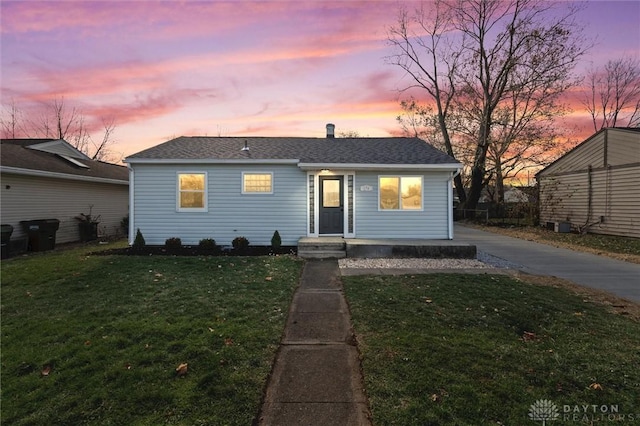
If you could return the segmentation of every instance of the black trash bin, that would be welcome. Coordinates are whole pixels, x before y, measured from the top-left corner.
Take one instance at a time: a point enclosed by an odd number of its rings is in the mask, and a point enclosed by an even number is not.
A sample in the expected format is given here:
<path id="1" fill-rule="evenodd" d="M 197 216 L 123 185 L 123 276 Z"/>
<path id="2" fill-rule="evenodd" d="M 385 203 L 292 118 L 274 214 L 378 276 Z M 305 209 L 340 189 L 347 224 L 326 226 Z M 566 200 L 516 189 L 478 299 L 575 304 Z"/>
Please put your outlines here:
<path id="1" fill-rule="evenodd" d="M 13 231 L 13 226 L 4 223 L 1 227 L 1 252 L 0 259 L 7 259 L 10 255 L 10 238 Z"/>
<path id="2" fill-rule="evenodd" d="M 59 220 L 55 219 L 43 219 L 37 220 L 21 221 L 20 223 L 28 236 L 28 250 L 33 251 L 45 251 L 54 249 L 55 245 L 56 232 L 59 227 Z"/>

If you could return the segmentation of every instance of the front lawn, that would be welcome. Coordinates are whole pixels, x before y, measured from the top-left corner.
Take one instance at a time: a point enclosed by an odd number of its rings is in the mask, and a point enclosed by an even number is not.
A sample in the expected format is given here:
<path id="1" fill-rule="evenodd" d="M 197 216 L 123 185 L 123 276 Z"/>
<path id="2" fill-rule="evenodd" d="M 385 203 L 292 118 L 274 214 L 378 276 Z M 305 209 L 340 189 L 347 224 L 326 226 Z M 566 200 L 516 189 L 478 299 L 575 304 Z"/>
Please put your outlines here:
<path id="1" fill-rule="evenodd" d="M 280 340 L 292 295 L 298 281 L 302 263 L 289 256 L 267 257 L 234 257 L 87 256 L 90 248 L 35 255 L 2 262 L 1 364 L 2 424 L 23 425 L 80 424 L 124 425 L 197 424 L 250 424 L 258 412 L 263 390 Z"/>
<path id="2" fill-rule="evenodd" d="M 375 425 L 512 425 L 535 424 L 529 417 L 531 405 L 540 400 L 550 400 L 558 409 L 558 420 L 547 424 L 580 424 L 573 421 L 587 413 L 590 421 L 597 420 L 604 405 L 610 412 L 613 404 L 630 425 L 630 417 L 640 413 L 640 323 L 628 316 L 616 314 L 565 289 L 529 284 L 507 276 L 442 274 L 392 277 L 386 276 L 342 277 L 363 361 L 364 378 Z M 586 413 L 574 413 L 576 406 L 589 406 Z M 597 412 L 588 411 L 597 404 Z"/>

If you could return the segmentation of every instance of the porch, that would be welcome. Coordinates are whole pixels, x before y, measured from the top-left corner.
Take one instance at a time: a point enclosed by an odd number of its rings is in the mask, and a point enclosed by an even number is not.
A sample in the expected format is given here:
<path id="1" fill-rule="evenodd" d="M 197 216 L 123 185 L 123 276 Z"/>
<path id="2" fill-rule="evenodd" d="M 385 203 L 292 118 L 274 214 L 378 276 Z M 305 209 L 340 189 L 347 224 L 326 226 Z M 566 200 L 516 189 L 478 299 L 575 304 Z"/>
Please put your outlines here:
<path id="1" fill-rule="evenodd" d="M 298 256 L 304 258 L 404 258 L 444 258 L 475 259 L 477 253 L 475 245 L 449 240 L 403 239 L 367 239 L 332 237 L 301 237 L 298 242 Z"/>

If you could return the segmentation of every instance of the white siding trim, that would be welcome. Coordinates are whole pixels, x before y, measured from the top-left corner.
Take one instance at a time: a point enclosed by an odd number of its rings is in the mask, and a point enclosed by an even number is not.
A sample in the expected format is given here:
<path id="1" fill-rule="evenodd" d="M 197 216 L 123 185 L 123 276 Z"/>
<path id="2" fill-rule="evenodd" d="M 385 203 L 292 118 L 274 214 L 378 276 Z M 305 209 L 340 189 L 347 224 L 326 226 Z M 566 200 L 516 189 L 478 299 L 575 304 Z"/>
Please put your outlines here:
<path id="1" fill-rule="evenodd" d="M 449 189 L 448 194 L 447 206 L 448 214 L 448 237 L 451 241 L 454 237 L 453 212 L 453 182 L 455 178 L 459 173 L 459 171 L 455 172 L 452 172 L 448 182 Z"/>
<path id="2" fill-rule="evenodd" d="M 424 175 L 417 175 L 395 174 L 390 174 L 388 175 L 378 175 L 377 191 L 378 201 L 377 207 L 379 212 L 401 212 L 405 213 L 414 212 L 421 212 L 425 211 L 424 206 L 425 191 L 424 184 Z M 402 178 L 420 178 L 421 184 L 421 202 L 420 209 L 405 209 L 401 208 L 401 200 L 400 200 L 402 192 Z M 399 179 L 398 195 L 399 199 L 399 208 L 395 209 L 380 209 L 380 178 L 384 178 L 393 178 L 395 177 Z"/>
<path id="3" fill-rule="evenodd" d="M 356 175 L 355 171 L 353 172 L 349 172 L 344 174 L 345 188 L 345 207 L 344 230 L 344 238 L 355 238 L 356 232 L 356 217 L 355 213 L 356 209 Z M 353 218 L 353 232 L 349 232 L 349 213 L 348 192 L 348 179 L 349 175 L 353 177 L 353 183 L 352 196 L 353 212 L 350 213 Z"/>
<path id="4" fill-rule="evenodd" d="M 241 174 L 241 194 L 246 195 L 273 195 L 275 186 L 274 173 L 269 171 L 243 171 Z M 246 175 L 271 175 L 271 191 L 267 192 L 245 191 L 244 179 Z"/>
<path id="5" fill-rule="evenodd" d="M 43 177 L 81 181 L 128 185 L 129 183 L 125 180 L 95 177 L 76 175 L 61 173 L 19 168 L 6 166 L 0 166 L 0 172 L 3 173 L 21 175 L 39 177 Z"/>
<path id="6" fill-rule="evenodd" d="M 313 176 L 314 182 L 314 209 L 313 213 L 314 217 L 314 228 L 313 232 L 309 232 L 309 215 L 311 208 L 311 201 L 307 199 L 307 237 L 316 237 L 320 236 L 319 231 L 319 212 L 320 208 L 319 203 L 320 194 L 319 181 L 320 177 L 325 177 L 338 176 L 343 178 L 343 186 L 342 190 L 343 196 L 343 232 L 338 234 L 321 234 L 324 236 L 341 236 L 345 238 L 355 238 L 356 232 L 356 218 L 355 214 L 356 198 L 356 180 L 355 178 L 356 172 L 351 170 L 322 170 L 307 171 L 307 198 L 309 193 L 309 176 Z M 353 192 L 353 232 L 349 233 L 349 225 L 348 221 L 349 217 L 348 192 L 348 176 L 353 176 L 354 187 Z"/>
<path id="7" fill-rule="evenodd" d="M 460 170 L 461 165 L 456 163 L 436 164 L 389 164 L 347 163 L 301 163 L 297 164 L 301 169 L 306 170 L 331 169 L 345 169 L 354 171 L 359 170 L 374 171 L 382 169 L 405 170 L 427 171 L 432 170 L 444 170 L 455 171 Z"/>
<path id="8" fill-rule="evenodd" d="M 135 229 L 135 213 L 134 209 L 135 203 L 135 174 L 133 168 L 129 167 L 129 220 L 128 239 L 129 245 L 132 245 L 134 241 Z"/>
<path id="9" fill-rule="evenodd" d="M 205 171 L 176 171 L 176 213 L 208 213 L 208 199 L 209 195 L 208 186 L 208 173 Z M 204 174 L 204 195 L 203 199 L 204 203 L 204 207 L 200 208 L 186 208 L 180 207 L 180 181 L 179 176 L 182 174 Z"/>
<path id="10" fill-rule="evenodd" d="M 299 160 L 293 159 L 216 159 L 212 158 L 198 159 L 147 159 L 125 158 L 122 162 L 129 164 L 171 164 L 176 165 L 189 164 L 212 165 L 218 165 L 222 164 L 233 165 L 248 164 L 246 165 L 267 164 L 274 164 L 278 165 L 287 164 L 298 164 Z"/>

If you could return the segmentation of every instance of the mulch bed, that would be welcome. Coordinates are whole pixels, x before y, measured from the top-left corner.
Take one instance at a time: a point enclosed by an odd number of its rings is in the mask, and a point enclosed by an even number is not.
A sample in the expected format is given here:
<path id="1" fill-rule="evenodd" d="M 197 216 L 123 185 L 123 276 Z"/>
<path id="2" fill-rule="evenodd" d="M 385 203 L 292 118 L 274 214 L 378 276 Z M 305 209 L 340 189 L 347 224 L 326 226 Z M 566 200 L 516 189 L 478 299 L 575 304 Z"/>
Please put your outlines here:
<path id="1" fill-rule="evenodd" d="M 91 255 L 124 255 L 147 256 L 244 256 L 261 256 L 272 255 L 297 254 L 297 246 L 282 246 L 277 249 L 267 246 L 250 246 L 244 250 L 228 249 L 205 250 L 195 246 L 184 246 L 179 249 L 168 249 L 164 246 L 146 246 L 142 248 L 125 247 L 127 248 L 108 249 L 94 252 Z"/>

